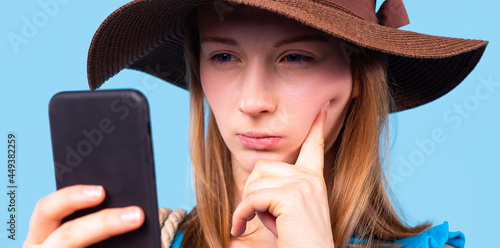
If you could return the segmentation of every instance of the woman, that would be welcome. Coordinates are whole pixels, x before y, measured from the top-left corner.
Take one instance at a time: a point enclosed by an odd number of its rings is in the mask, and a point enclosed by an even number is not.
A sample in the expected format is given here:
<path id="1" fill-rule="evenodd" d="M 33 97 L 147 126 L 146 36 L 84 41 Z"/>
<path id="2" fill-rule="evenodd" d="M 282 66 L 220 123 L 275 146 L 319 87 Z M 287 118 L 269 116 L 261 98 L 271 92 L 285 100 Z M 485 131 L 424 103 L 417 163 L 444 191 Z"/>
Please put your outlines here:
<path id="1" fill-rule="evenodd" d="M 376 248 L 388 244 L 417 246 L 419 239 L 434 240 L 436 247 L 463 246 L 463 234 L 449 233 L 446 226 L 437 226 L 443 233 L 425 231 L 431 224 L 409 227 L 400 221 L 387 198 L 382 168 L 385 147 L 379 145 L 380 137 L 385 137 L 387 115 L 391 112 L 405 110 L 431 101 L 451 90 L 472 70 L 484 51 L 487 42 L 436 37 L 402 31 L 395 29 L 408 21 L 401 1 L 386 1 L 376 17 L 373 1 L 288 1 L 283 3 L 271 1 L 246 1 L 241 5 L 228 2 L 159 1 L 135 1 L 120 9 L 104 22 L 94 38 L 89 55 L 89 82 L 92 89 L 99 87 L 104 81 L 125 67 L 143 70 L 189 90 L 191 95 L 191 152 L 196 190 L 197 205 L 180 225 L 172 247 L 220 247 L 345 247 L 349 244 L 368 243 Z M 104 198 L 103 188 L 75 186 L 60 190 L 41 200 L 35 209 L 25 247 L 42 244 L 48 247 L 58 247 L 64 244 L 74 247 L 84 247 L 108 237 L 132 230 L 140 226 L 145 218 L 138 208 L 106 210 L 60 226 L 60 220 L 75 210 L 98 205 Z M 207 130 L 204 115 L 207 107 L 209 112 Z M 186 67 L 182 66 L 182 50 L 185 51 Z"/>

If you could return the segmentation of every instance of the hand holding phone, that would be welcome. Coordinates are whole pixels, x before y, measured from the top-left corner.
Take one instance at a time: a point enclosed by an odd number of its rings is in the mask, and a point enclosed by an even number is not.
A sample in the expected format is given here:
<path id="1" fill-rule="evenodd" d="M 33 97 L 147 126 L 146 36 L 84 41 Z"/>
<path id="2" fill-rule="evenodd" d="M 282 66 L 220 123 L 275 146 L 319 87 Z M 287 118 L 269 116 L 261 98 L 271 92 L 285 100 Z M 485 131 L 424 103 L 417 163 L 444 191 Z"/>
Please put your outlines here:
<path id="1" fill-rule="evenodd" d="M 62 223 L 62 219 L 66 217 L 73 212 L 98 205 L 103 201 L 106 196 L 102 187 L 85 185 L 75 185 L 60 189 L 41 199 L 37 204 L 31 218 L 29 232 L 23 248 L 82 247 L 88 247 L 110 237 L 126 233 L 138 228 L 144 223 L 144 212 L 138 206 L 120 208 L 106 209 L 78 218 L 68 222 Z"/>
<path id="2" fill-rule="evenodd" d="M 64 231 L 64 226 L 73 226 L 76 222 L 83 226 L 70 228 L 81 240 L 81 230 L 96 228 L 87 231 L 94 234 L 96 230 L 103 230 L 99 240 L 121 233 L 125 230 L 130 231 L 139 222 L 145 221 L 139 229 L 125 234 L 110 238 L 90 247 L 160 247 L 160 234 L 158 220 L 158 210 L 149 114 L 149 109 L 145 97 L 139 92 L 132 90 L 119 90 L 117 91 L 95 91 L 64 92 L 54 95 L 49 105 L 49 113 L 56 180 L 58 191 L 40 201 L 41 209 L 36 208 L 32 220 L 36 224 L 42 220 L 51 219 L 65 223 L 58 228 L 56 224 L 52 224 L 53 235 Z M 88 191 L 93 187 L 86 187 L 82 185 L 102 185 L 105 191 Z M 139 206 L 143 212 L 133 208 L 118 211 L 114 208 L 123 208 L 129 206 Z M 38 223 L 39 228 L 45 226 Z M 109 229 L 102 228 L 109 225 Z M 127 217 L 130 225 L 127 225 Z"/>

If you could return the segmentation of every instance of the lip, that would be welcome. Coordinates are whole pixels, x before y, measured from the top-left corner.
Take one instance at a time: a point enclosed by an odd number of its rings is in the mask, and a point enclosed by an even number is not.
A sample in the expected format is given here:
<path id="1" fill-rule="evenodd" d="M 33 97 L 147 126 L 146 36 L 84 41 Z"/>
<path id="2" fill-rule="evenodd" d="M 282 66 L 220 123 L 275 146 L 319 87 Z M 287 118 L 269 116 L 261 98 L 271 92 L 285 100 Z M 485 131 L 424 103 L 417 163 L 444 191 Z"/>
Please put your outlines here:
<path id="1" fill-rule="evenodd" d="M 252 149 L 262 150 L 269 149 L 278 144 L 281 139 L 282 138 L 278 136 L 274 136 L 260 133 L 255 133 L 251 132 L 251 133 L 238 134 L 238 138 L 241 144 L 246 147 Z"/>

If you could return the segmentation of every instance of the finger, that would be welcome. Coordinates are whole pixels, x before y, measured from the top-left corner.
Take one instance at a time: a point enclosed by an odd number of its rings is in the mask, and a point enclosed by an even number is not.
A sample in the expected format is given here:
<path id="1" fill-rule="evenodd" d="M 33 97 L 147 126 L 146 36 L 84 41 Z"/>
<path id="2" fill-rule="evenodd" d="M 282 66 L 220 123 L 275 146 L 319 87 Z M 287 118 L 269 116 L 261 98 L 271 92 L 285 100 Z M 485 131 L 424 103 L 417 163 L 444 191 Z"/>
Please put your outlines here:
<path id="1" fill-rule="evenodd" d="M 243 195 L 246 191 L 247 185 L 251 183 L 256 180 L 267 177 L 288 177 L 300 175 L 305 172 L 304 168 L 291 166 L 291 165 L 283 162 L 277 161 L 264 160 L 260 160 L 255 164 L 254 168 L 249 176 L 246 180 L 246 182 L 243 187 Z"/>
<path id="2" fill-rule="evenodd" d="M 239 187 L 238 188 L 241 194 L 242 192 L 242 195 L 244 191 L 246 186 L 247 179 L 242 180 L 239 184 Z"/>
<path id="3" fill-rule="evenodd" d="M 233 214 L 233 224 L 231 232 L 233 236 L 239 237 L 245 232 L 246 228 L 246 224 L 249 219 L 253 218 L 256 212 L 268 212 L 277 219 L 281 215 L 281 210 L 279 207 L 279 197 L 282 190 L 278 189 L 263 189 L 247 194 L 246 198 L 240 203 Z M 266 227 L 271 224 L 269 222 L 263 223 Z M 269 226 L 268 229 L 273 229 L 273 227 Z"/>
<path id="4" fill-rule="evenodd" d="M 330 102 L 327 102 L 319 112 L 316 117 L 303 143 L 297 160 L 296 165 L 308 168 L 317 171 L 323 172 L 324 162 L 324 139 L 323 135 L 324 129 L 324 125 L 326 118 L 327 113 L 326 110 Z"/>
<path id="5" fill-rule="evenodd" d="M 67 216 L 78 210 L 96 206 L 104 200 L 105 196 L 105 192 L 102 186 L 86 185 L 74 185 L 59 190 L 43 198 L 37 203 L 30 221 L 29 234 L 26 240 L 26 244 L 40 244 L 55 230 L 61 225 L 61 220 Z"/>
<path id="6" fill-rule="evenodd" d="M 123 208 L 106 209 L 84 216 L 65 223 L 58 229 L 50 235 L 44 243 L 48 247 L 56 247 L 60 246 L 60 242 L 64 241 L 66 247 L 70 248 L 77 247 L 86 247 L 116 235 L 122 234 L 131 231 L 140 227 L 144 221 L 144 213 L 139 207 L 135 206 Z"/>
<path id="7" fill-rule="evenodd" d="M 249 183 L 246 188 L 242 195 L 242 199 L 249 193 L 262 189 L 285 187 L 290 184 L 293 183 L 297 182 L 297 180 L 301 180 L 296 177 L 289 177 L 277 176 L 275 177 L 266 177 L 255 180 Z"/>
<path id="8" fill-rule="evenodd" d="M 267 229 L 271 231 L 275 237 L 276 238 L 278 238 L 278 234 L 276 224 L 276 219 L 273 215 L 268 212 L 256 212 L 257 216 Z"/>

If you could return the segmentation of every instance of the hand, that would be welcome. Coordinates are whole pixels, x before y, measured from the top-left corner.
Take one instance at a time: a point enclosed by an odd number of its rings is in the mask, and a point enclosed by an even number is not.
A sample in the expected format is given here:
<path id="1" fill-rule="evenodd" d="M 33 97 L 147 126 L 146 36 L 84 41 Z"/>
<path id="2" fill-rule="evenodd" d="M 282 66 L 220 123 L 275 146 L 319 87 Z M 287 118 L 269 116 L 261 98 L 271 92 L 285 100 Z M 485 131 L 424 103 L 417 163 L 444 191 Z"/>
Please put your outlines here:
<path id="1" fill-rule="evenodd" d="M 249 176 L 244 187 L 242 198 L 233 215 L 233 224 L 232 235 L 241 236 L 245 231 L 247 222 L 258 216 L 262 223 L 278 238 L 278 247 L 334 247 L 331 225 L 326 185 L 323 177 L 324 157 L 324 142 L 323 134 L 327 103 L 317 115 L 302 146 L 296 164 L 292 165 L 282 162 L 261 160 L 257 162 L 253 170 Z"/>
<path id="2" fill-rule="evenodd" d="M 41 199 L 37 204 L 31 218 L 29 232 L 23 248 L 40 247 L 68 247 L 72 248 L 81 247 L 85 247 L 106 239 L 110 237 L 134 230 L 140 227 L 144 221 L 144 213 L 140 208 L 135 206 L 115 209 L 106 209 L 72 220 L 61 225 L 62 219 L 78 210 L 93 207 L 98 205 L 105 199 L 105 190 L 100 186 L 76 185 L 61 189 Z"/>

